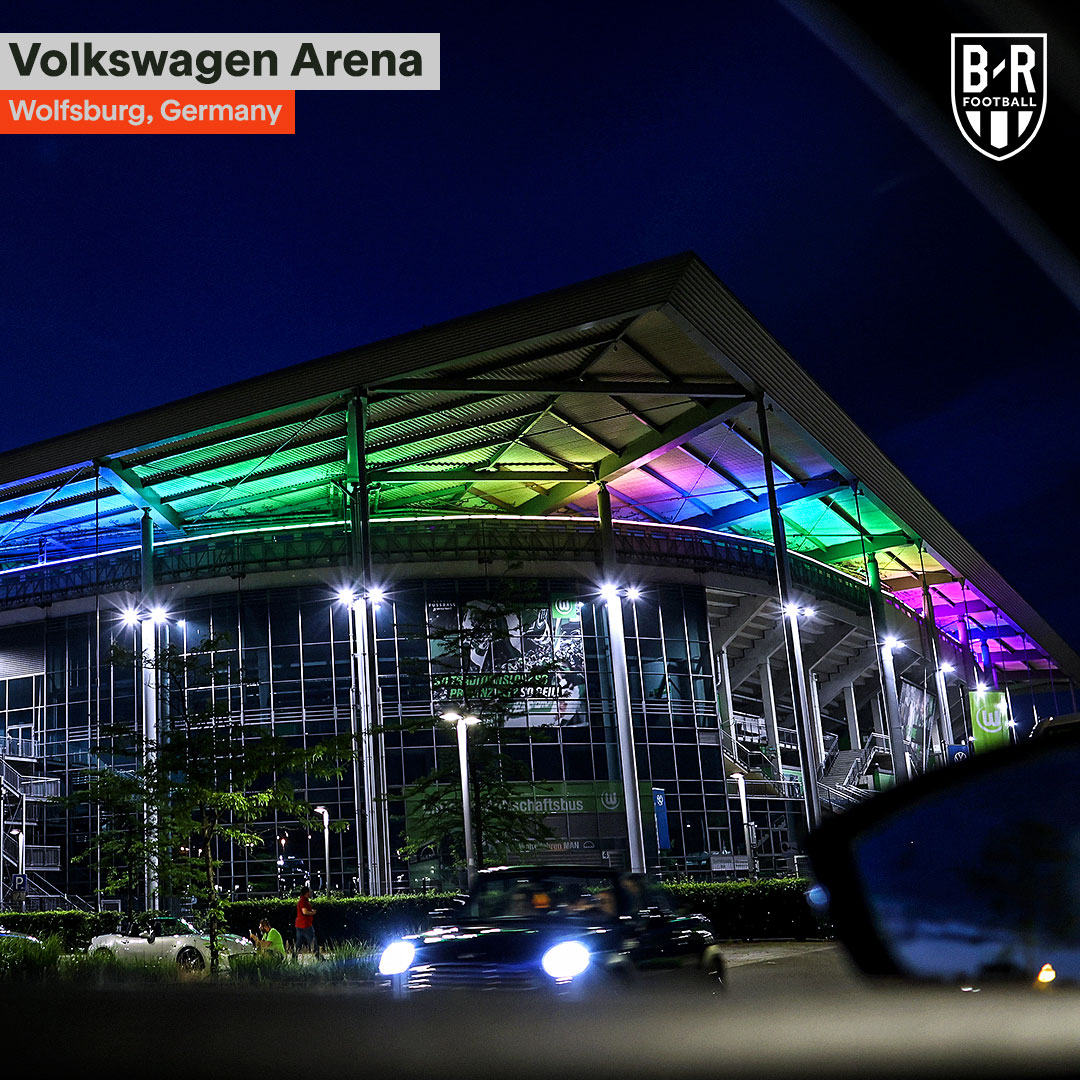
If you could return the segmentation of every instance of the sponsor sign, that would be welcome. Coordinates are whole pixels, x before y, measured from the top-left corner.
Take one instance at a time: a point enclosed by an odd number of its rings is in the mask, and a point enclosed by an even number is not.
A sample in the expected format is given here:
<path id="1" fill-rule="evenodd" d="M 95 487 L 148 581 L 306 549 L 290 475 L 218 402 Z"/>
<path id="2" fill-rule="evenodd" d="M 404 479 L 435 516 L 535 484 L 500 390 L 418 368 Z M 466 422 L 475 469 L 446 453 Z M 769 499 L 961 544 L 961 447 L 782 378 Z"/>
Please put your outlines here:
<path id="1" fill-rule="evenodd" d="M 665 793 L 664 789 L 652 788 L 654 812 L 657 829 L 658 847 L 661 851 L 671 848 Z"/>
<path id="2" fill-rule="evenodd" d="M 982 751 L 1009 744 L 1011 740 L 1007 698 L 1004 692 L 983 691 L 969 692 L 969 699 L 973 736 L 973 750 Z"/>

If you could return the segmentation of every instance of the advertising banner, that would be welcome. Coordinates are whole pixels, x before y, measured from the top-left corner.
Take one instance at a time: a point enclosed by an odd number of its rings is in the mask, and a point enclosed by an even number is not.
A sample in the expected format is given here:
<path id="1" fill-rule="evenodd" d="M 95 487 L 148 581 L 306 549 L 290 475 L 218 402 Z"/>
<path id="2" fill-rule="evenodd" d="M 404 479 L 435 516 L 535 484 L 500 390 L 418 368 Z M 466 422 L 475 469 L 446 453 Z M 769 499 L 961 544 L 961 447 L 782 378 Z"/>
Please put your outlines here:
<path id="1" fill-rule="evenodd" d="M 486 699 L 504 703 L 507 727 L 524 727 L 529 721 L 567 726 L 586 722 L 584 653 L 579 603 L 570 599 L 519 610 L 489 600 L 477 599 L 461 604 L 451 601 L 431 601 L 427 610 L 433 710 L 445 702 L 464 703 L 478 709 Z"/>
<path id="2" fill-rule="evenodd" d="M 658 848 L 663 851 L 671 848 L 665 793 L 664 789 L 653 788 L 652 791 L 657 830 Z"/>
<path id="3" fill-rule="evenodd" d="M 929 747 L 929 735 L 936 716 L 937 706 L 936 698 L 923 688 L 907 681 L 899 680 L 898 704 L 902 729 L 909 763 L 916 772 L 925 772 Z"/>
<path id="4" fill-rule="evenodd" d="M 1011 740 L 1008 711 L 1008 701 L 1005 693 L 989 691 L 969 692 L 969 700 L 973 734 L 972 742 L 974 751 L 982 751 L 1009 744 Z"/>

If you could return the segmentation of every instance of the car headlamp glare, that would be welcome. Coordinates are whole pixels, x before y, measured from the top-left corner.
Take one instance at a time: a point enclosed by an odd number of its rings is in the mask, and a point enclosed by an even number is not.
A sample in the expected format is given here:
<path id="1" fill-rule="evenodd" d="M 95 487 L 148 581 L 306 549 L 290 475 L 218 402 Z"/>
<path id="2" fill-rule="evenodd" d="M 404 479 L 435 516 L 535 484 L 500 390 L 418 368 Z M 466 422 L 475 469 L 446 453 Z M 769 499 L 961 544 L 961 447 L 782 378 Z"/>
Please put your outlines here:
<path id="1" fill-rule="evenodd" d="M 583 973 L 590 964 L 590 954 L 585 945 L 578 941 L 567 941 L 553 946 L 544 953 L 541 962 L 544 971 L 553 979 L 571 979 Z"/>
<path id="2" fill-rule="evenodd" d="M 383 975 L 395 975 L 406 971 L 411 965 L 415 956 L 415 947 L 407 941 L 396 941 L 387 946 L 381 954 L 378 965 L 379 972 Z"/>

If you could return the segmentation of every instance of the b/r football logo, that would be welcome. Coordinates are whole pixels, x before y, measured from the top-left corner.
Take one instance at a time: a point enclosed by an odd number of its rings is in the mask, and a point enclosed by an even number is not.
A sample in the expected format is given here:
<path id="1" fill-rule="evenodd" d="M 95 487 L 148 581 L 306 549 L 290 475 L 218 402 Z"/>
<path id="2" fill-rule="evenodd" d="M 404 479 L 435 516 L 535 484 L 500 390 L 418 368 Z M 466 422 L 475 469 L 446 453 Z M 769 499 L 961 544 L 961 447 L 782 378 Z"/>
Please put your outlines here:
<path id="1" fill-rule="evenodd" d="M 1045 114 L 1047 75 L 1047 34 L 952 34 L 952 102 L 955 119 L 964 137 L 980 153 L 999 161 L 1013 156 L 1029 145 L 1039 130 Z"/>

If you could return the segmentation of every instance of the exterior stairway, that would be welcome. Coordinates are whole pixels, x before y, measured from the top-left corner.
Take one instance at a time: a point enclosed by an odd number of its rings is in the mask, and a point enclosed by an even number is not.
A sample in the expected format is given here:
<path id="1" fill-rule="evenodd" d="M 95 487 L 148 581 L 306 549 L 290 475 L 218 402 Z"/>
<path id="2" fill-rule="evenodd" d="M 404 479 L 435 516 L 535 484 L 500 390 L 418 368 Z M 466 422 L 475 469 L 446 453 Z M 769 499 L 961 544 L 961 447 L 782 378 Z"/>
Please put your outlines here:
<path id="1" fill-rule="evenodd" d="M 25 879 L 25 889 L 20 903 L 27 911 L 88 906 L 74 898 L 70 899 L 56 890 L 43 874 L 59 869 L 60 848 L 54 845 L 31 844 L 27 842 L 32 831 L 41 827 L 44 802 L 60 794 L 60 780 L 43 777 L 27 777 L 14 768 L 5 756 L 0 756 L 0 888 L 5 902 L 10 900 L 12 878 L 21 870 Z"/>
<path id="2" fill-rule="evenodd" d="M 819 785 L 822 808 L 834 812 L 839 812 L 872 797 L 873 791 L 858 785 L 857 781 L 869 772 L 877 756 L 889 754 L 886 736 L 876 733 L 869 736 L 861 749 L 838 751 L 833 757 Z"/>

